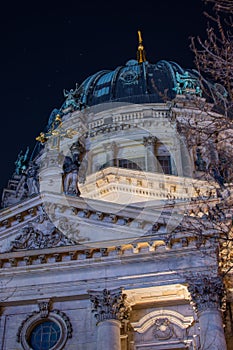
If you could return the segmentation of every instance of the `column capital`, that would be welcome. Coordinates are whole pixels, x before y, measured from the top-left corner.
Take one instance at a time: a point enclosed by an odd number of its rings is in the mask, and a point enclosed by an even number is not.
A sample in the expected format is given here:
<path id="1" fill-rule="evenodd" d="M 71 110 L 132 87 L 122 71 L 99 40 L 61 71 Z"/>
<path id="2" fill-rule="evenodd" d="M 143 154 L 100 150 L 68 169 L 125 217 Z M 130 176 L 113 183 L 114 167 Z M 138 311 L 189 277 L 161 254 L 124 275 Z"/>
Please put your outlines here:
<path id="1" fill-rule="evenodd" d="M 147 137 L 143 137 L 143 144 L 146 148 L 147 147 L 151 145 L 155 145 L 158 139 L 156 138 L 158 137 L 153 136 L 149 136 Z"/>
<path id="2" fill-rule="evenodd" d="M 123 288 L 116 288 L 118 289 L 107 290 L 109 289 L 99 290 L 90 290 L 88 291 L 90 299 L 92 303 L 92 311 L 98 323 L 102 321 L 115 319 L 116 320 L 121 321 L 129 318 L 130 308 L 127 304 L 126 301 L 127 296 L 122 291 Z"/>
<path id="3" fill-rule="evenodd" d="M 221 276 L 213 276 L 194 274 L 196 275 L 191 276 L 187 279 L 188 285 L 188 290 L 191 296 L 192 302 L 196 311 L 200 313 L 209 309 L 216 309 L 220 310 L 221 309 L 225 292 Z"/>

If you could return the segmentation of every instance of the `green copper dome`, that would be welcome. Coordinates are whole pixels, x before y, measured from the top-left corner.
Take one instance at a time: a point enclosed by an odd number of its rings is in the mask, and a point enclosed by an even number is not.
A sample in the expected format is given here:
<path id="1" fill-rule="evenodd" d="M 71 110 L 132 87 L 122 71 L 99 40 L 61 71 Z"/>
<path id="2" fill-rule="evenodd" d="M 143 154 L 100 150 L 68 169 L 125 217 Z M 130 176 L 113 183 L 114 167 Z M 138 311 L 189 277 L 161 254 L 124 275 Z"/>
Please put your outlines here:
<path id="1" fill-rule="evenodd" d="M 201 95 L 201 90 L 199 86 L 197 71 L 191 70 L 185 70 L 177 64 L 178 63 L 162 60 L 153 65 L 147 61 L 139 62 L 131 59 L 124 66 L 120 66 L 113 70 L 102 70 L 90 76 L 76 89 L 65 92 L 66 100 L 60 109 L 62 113 L 102 103 L 113 102 L 146 103 L 155 103 L 173 99 L 178 94 L 183 94 L 187 93 L 192 94 Z"/>

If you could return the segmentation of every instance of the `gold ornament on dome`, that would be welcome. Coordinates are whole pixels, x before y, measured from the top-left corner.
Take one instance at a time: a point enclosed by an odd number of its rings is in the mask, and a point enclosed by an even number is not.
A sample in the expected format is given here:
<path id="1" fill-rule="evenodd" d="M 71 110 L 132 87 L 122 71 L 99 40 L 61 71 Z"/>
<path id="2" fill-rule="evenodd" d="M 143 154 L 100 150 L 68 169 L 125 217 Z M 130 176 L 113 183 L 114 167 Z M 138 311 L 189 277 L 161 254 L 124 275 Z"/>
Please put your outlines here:
<path id="1" fill-rule="evenodd" d="M 51 128 L 48 132 L 45 133 L 41 132 L 39 136 L 35 138 L 38 141 L 42 144 L 46 143 L 50 138 L 52 142 L 51 141 L 52 146 L 50 146 L 54 149 L 58 149 L 59 151 L 60 145 L 60 140 L 63 136 L 64 137 L 72 139 L 77 133 L 78 132 L 73 129 L 69 128 L 70 129 L 64 129 L 62 126 L 62 122 L 61 115 L 57 114 Z"/>

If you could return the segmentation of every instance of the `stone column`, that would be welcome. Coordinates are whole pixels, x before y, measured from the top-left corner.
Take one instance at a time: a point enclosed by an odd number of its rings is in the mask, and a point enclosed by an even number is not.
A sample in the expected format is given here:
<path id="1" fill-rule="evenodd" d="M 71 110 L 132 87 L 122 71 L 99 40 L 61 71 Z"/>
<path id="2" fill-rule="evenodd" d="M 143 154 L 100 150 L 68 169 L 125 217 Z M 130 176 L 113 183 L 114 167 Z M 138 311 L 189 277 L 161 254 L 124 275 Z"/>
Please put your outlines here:
<path id="1" fill-rule="evenodd" d="M 105 289 L 101 291 L 89 291 L 90 299 L 92 303 L 92 310 L 97 320 L 97 350 L 120 350 L 121 346 L 120 333 L 121 321 L 128 318 L 130 309 L 126 304 L 126 294 L 122 294 L 122 288 L 118 288 L 113 290 L 109 290 Z"/>
<path id="2" fill-rule="evenodd" d="M 157 160 L 155 154 L 155 147 L 157 140 L 158 139 L 154 136 L 150 136 L 148 137 L 144 137 L 143 139 L 143 143 L 146 148 L 146 170 L 152 172 L 156 172 L 158 171 Z"/>
<path id="3" fill-rule="evenodd" d="M 113 141 L 109 143 L 106 143 L 103 145 L 106 153 L 106 163 L 109 163 L 109 166 L 114 166 L 118 165 L 116 163 L 117 159 L 118 147 L 116 142 Z"/>
<path id="4" fill-rule="evenodd" d="M 224 290 L 221 278 L 217 276 L 218 277 L 202 276 L 197 275 L 188 281 L 189 284 L 188 287 L 192 300 L 193 304 L 198 316 L 200 325 L 200 334 L 201 350 L 227 350 L 224 332 L 223 325 L 221 310 L 221 304 L 224 294 Z"/>

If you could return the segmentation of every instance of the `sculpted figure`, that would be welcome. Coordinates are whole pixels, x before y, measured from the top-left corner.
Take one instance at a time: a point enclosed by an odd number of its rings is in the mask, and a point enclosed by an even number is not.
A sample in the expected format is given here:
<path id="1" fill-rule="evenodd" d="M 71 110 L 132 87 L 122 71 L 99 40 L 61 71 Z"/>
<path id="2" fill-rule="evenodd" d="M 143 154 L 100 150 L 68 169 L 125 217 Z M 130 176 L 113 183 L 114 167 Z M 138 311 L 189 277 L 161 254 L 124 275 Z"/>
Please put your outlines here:
<path id="1" fill-rule="evenodd" d="M 79 196 L 80 194 L 80 192 L 78 186 L 78 173 L 79 165 L 70 157 L 66 156 L 65 159 L 63 167 L 64 175 L 63 183 L 64 189 L 65 194 L 73 194 Z"/>
<path id="2" fill-rule="evenodd" d="M 78 84 L 76 84 L 76 86 L 75 90 L 73 89 L 69 90 L 69 91 L 65 89 L 63 91 L 64 97 L 66 97 L 66 99 L 62 107 L 62 110 L 71 109 L 71 110 L 75 110 L 79 108 L 79 103 L 76 102 L 77 98 L 78 88 Z"/>
<path id="3" fill-rule="evenodd" d="M 78 196 L 80 196 L 80 191 L 78 187 L 78 183 L 79 181 L 83 183 L 85 180 L 85 176 L 84 172 L 85 172 L 83 168 L 82 163 L 85 153 L 85 148 L 81 142 L 79 141 L 78 141 L 72 145 L 70 149 L 71 151 L 71 156 L 66 156 L 64 160 L 63 167 L 64 176 L 63 177 L 63 185 L 65 194 L 72 194 Z M 80 169 L 81 171 L 79 175 L 79 173 Z"/>
<path id="4" fill-rule="evenodd" d="M 29 151 L 29 147 L 27 147 L 27 149 L 24 155 L 21 150 L 19 154 L 18 155 L 17 160 L 15 162 L 15 167 L 16 165 L 15 172 L 18 176 L 19 175 L 26 170 L 27 166 L 28 156 Z"/>
<path id="5" fill-rule="evenodd" d="M 38 180 L 37 169 L 36 165 L 31 165 L 28 170 L 27 173 L 27 177 L 26 184 L 27 182 L 28 191 L 30 195 L 34 194 L 39 193 L 39 187 Z"/>
<path id="6" fill-rule="evenodd" d="M 202 91 L 200 87 L 200 86 L 197 85 L 197 80 L 191 76 L 190 76 L 189 72 L 185 71 L 184 74 L 179 74 L 181 73 L 176 72 L 176 84 L 177 84 L 175 88 L 173 88 L 176 92 L 178 94 L 182 94 L 187 92 L 188 91 L 190 93 L 195 94 L 201 97 L 202 95 Z"/>

